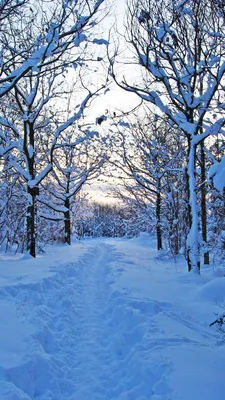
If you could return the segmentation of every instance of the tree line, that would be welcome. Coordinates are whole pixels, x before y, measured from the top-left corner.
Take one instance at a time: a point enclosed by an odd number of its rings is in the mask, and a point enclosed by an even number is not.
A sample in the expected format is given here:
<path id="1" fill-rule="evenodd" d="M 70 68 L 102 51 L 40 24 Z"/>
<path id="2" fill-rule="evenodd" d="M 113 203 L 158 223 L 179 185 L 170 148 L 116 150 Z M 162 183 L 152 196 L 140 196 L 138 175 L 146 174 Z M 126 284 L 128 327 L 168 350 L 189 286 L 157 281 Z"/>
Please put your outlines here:
<path id="1" fill-rule="evenodd" d="M 224 142 L 223 138 L 225 119 L 224 109 L 225 39 L 225 9 L 222 1 L 190 0 L 128 0 L 126 10 L 126 27 L 124 39 L 130 52 L 121 49 L 119 36 L 103 32 L 101 21 L 106 18 L 111 6 L 105 0 L 59 1 L 48 2 L 44 0 L 37 1 L 34 8 L 29 0 L 2 0 L 0 7 L 0 38 L 1 42 L 0 105 L 1 177 L 0 181 L 1 201 L 0 212 L 1 242 L 21 241 L 15 236 L 23 231 L 25 246 L 32 256 L 36 255 L 37 228 L 45 225 L 44 221 L 60 221 L 64 226 L 64 240 L 70 245 L 72 232 L 71 219 L 72 205 L 83 186 L 103 173 L 108 176 L 115 173 L 119 182 L 114 189 L 114 195 L 121 199 L 134 225 L 141 220 L 140 229 L 151 230 L 150 226 L 155 228 L 158 250 L 162 249 L 166 241 L 174 255 L 184 252 L 189 270 L 200 272 L 201 256 L 205 264 L 210 263 L 210 250 L 224 246 Z M 134 93 L 141 101 L 140 109 L 129 115 L 117 114 L 113 111 L 92 116 L 92 104 L 95 99 L 104 96 L 113 81 L 126 92 Z M 92 79 L 97 70 L 103 71 Z"/>

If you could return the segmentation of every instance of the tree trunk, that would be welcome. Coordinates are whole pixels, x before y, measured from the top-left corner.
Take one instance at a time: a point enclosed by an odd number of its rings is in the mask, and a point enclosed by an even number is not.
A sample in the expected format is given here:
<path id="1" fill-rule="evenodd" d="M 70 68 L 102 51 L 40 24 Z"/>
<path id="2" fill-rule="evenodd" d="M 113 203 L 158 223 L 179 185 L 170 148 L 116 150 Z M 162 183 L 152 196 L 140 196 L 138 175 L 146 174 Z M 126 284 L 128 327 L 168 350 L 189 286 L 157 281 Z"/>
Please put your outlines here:
<path id="1" fill-rule="evenodd" d="M 179 254 L 179 218 L 179 197 L 178 192 L 174 191 L 173 195 L 174 197 L 174 204 L 175 210 L 174 214 L 176 223 L 174 229 L 173 236 L 174 234 L 174 254 L 177 255 Z"/>
<path id="2" fill-rule="evenodd" d="M 188 271 L 192 270 L 196 272 L 200 273 L 200 249 L 199 238 L 198 215 L 198 208 L 196 190 L 195 166 L 196 160 L 196 145 L 189 138 L 188 147 L 188 157 L 187 172 L 188 194 L 188 215 L 190 222 L 190 227 L 189 232 L 187 238 L 187 253 Z"/>
<path id="3" fill-rule="evenodd" d="M 35 218 L 36 214 L 35 205 L 36 199 L 35 192 L 33 188 L 32 189 L 28 186 L 27 190 L 28 192 L 28 200 L 27 219 L 27 249 L 32 257 L 36 257 L 35 242 L 37 241 L 35 240 L 36 234 Z"/>
<path id="4" fill-rule="evenodd" d="M 65 243 L 69 243 L 67 244 L 71 245 L 71 228 L 70 211 L 70 201 L 68 197 L 65 201 L 64 205 L 68 210 L 64 213 L 65 223 Z"/>
<path id="5" fill-rule="evenodd" d="M 36 220 L 35 222 L 36 214 L 36 205 L 35 207 L 36 200 L 36 196 L 38 193 L 38 187 L 30 187 L 28 182 L 27 190 L 28 194 L 27 222 L 27 249 L 32 257 L 36 257 L 36 248 L 35 250 L 36 244 Z M 34 147 L 34 128 L 32 123 L 27 120 L 24 123 L 24 152 L 26 156 L 27 160 L 30 179 L 34 181 L 35 174 L 35 170 Z"/>
<path id="6" fill-rule="evenodd" d="M 156 208 L 156 225 L 157 243 L 157 250 L 161 250 L 162 248 L 162 240 L 161 221 L 161 191 L 160 193 L 161 187 L 160 182 L 160 178 L 157 178 L 157 189 Z"/>
<path id="7" fill-rule="evenodd" d="M 189 185 L 188 168 L 188 164 L 185 169 L 185 187 L 187 196 L 185 200 L 185 215 L 183 225 L 183 229 L 185 225 L 185 229 L 186 227 L 185 234 L 185 256 L 187 260 L 188 266 L 188 271 L 192 270 L 191 269 L 191 264 L 187 247 L 187 235 L 190 230 L 191 226 L 191 210 L 189 202 Z M 188 141 L 188 155 L 189 153 L 189 145 L 190 147 L 189 139 Z M 187 158 L 187 165 L 188 163 L 188 156 Z"/>
<path id="8" fill-rule="evenodd" d="M 206 187 L 205 183 L 206 177 L 205 154 L 204 147 L 204 142 L 201 142 L 200 148 L 201 168 L 201 212 L 202 232 L 202 237 L 203 241 L 207 244 L 207 212 L 206 193 Z M 204 253 L 204 264 L 209 264 L 210 260 L 209 259 L 209 253 L 208 251 Z"/>

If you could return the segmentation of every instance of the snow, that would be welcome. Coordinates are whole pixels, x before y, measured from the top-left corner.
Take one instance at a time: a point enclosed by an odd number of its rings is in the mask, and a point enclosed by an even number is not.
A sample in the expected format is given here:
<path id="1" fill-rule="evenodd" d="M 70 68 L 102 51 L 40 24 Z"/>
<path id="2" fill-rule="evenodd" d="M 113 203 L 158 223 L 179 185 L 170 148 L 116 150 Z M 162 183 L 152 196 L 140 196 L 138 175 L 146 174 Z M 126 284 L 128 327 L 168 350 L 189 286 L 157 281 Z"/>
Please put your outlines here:
<path id="1" fill-rule="evenodd" d="M 197 298 L 206 301 L 213 302 L 217 304 L 221 304 L 221 303 L 225 302 L 225 277 L 220 277 L 209 282 L 198 290 L 196 297 Z"/>
<path id="2" fill-rule="evenodd" d="M 75 37 L 73 42 L 74 42 L 75 47 L 79 47 L 81 43 L 87 40 L 87 36 L 82 33 L 78 32 L 76 32 Z"/>
<path id="3" fill-rule="evenodd" d="M 130 128 L 130 124 L 128 122 L 120 121 L 119 123 L 119 127 L 120 126 L 127 128 Z"/>
<path id="4" fill-rule="evenodd" d="M 92 44 L 105 45 L 107 46 L 109 43 L 107 40 L 103 39 L 94 38 L 92 42 L 94 43 Z"/>
<path id="5" fill-rule="evenodd" d="M 46 254 L 35 259 L 30 259 L 20 255 L 0 254 L 0 315 L 1 319 L 0 342 L 0 400 L 111 400 L 211 400 L 224 398 L 225 345 L 221 340 L 215 325 L 208 325 L 216 319 L 215 313 L 220 314 L 225 298 L 225 277 L 214 278 L 209 268 L 203 269 L 202 275 L 188 274 L 182 257 L 176 262 L 165 253 L 155 251 L 155 240 L 147 234 L 142 234 L 136 239 L 90 239 L 75 242 L 71 245 L 47 246 Z"/>
<path id="6" fill-rule="evenodd" d="M 39 185 L 41 181 L 45 178 L 52 169 L 52 164 L 50 163 L 34 178 L 36 179 L 31 179 L 28 181 L 28 185 L 30 188 L 34 188 L 34 187 Z"/>
<path id="7" fill-rule="evenodd" d="M 215 188 L 221 192 L 223 192 L 223 190 L 225 186 L 225 163 L 225 157 L 223 157 L 221 162 L 219 163 L 217 163 L 217 162 L 210 167 L 209 172 L 209 178 L 213 178 L 213 181 Z"/>

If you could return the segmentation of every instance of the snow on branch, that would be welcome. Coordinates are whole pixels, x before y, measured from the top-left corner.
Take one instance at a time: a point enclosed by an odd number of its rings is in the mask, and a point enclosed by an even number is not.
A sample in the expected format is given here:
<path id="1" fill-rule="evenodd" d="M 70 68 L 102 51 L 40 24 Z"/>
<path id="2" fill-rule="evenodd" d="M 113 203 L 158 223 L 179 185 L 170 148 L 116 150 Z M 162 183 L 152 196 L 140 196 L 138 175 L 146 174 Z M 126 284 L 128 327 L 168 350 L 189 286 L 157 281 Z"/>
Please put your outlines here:
<path id="1" fill-rule="evenodd" d="M 22 141 L 20 140 L 15 141 L 11 142 L 8 146 L 0 148 L 0 157 L 1 157 L 12 151 L 14 149 L 16 149 L 21 150 L 22 148 Z"/>
<path id="2" fill-rule="evenodd" d="M 223 160 L 219 163 L 216 163 L 211 166 L 209 172 L 209 178 L 213 179 L 213 183 L 215 188 L 220 192 L 223 193 L 223 191 L 225 187 L 225 156 L 221 159 Z"/>
<path id="3" fill-rule="evenodd" d="M 96 39 L 93 39 L 92 43 L 95 44 L 102 45 L 106 45 L 106 46 L 110 43 L 106 40 L 104 39 L 100 39 L 94 38 Z"/>
<path id="4" fill-rule="evenodd" d="M 63 221 L 65 220 L 64 216 L 55 215 L 43 213 L 39 213 L 39 217 L 42 218 L 47 219 L 45 220 L 56 221 Z"/>
<path id="5" fill-rule="evenodd" d="M 28 181 L 28 185 L 30 188 L 34 188 L 34 187 L 39 185 L 44 178 L 45 178 L 52 169 L 52 164 L 50 163 L 34 178 L 36 179 L 30 180 Z"/>
<path id="6" fill-rule="evenodd" d="M 94 26 L 97 22 L 94 18 L 105 0 L 100 0 L 95 2 L 92 9 L 90 5 L 86 6 L 89 14 L 85 16 L 79 15 L 78 2 L 66 1 L 61 7 L 61 15 L 54 22 L 54 15 L 52 16 L 52 20 L 46 28 L 47 31 L 45 35 L 33 38 L 33 42 L 30 46 L 29 51 L 23 51 L 14 49 L 13 56 L 16 61 L 14 69 L 12 70 L 8 68 L 8 61 L 1 60 L 0 93 L 0 98 L 2 97 L 11 91 L 22 77 L 26 76 L 30 70 L 35 70 L 38 74 L 44 65 L 49 67 L 51 65 L 56 69 L 56 62 L 62 61 L 62 57 L 68 48 L 79 47 L 83 41 L 88 39 L 86 34 L 81 32 L 87 27 L 86 31 Z M 106 42 L 102 39 L 94 39 L 93 44 L 106 44 Z M 75 20 L 70 18 L 72 12 L 77 16 L 77 20 L 75 24 L 71 26 L 71 20 L 73 24 Z M 10 48 L 9 44 L 6 45 Z"/>
<path id="7" fill-rule="evenodd" d="M 215 320 L 211 323 L 210 322 L 209 326 L 213 326 L 214 324 L 223 325 L 225 317 L 225 311 L 223 311 L 223 312 L 219 314 Z"/>
<path id="8" fill-rule="evenodd" d="M 65 122 L 60 125 L 57 129 L 55 133 L 53 142 L 51 150 L 51 157 L 53 153 L 53 151 L 56 148 L 61 147 L 61 145 L 57 145 L 57 141 L 60 136 L 61 133 L 72 125 L 78 120 L 82 117 L 84 110 L 88 103 L 91 98 L 98 93 L 101 89 L 98 89 L 95 93 L 89 92 L 88 94 L 80 105 L 79 110 L 71 117 Z M 78 138 L 74 144 L 75 145 L 80 143 L 88 137 L 90 137 L 97 133 L 94 131 L 87 130 L 86 133 L 88 133 L 84 136 L 86 137 Z"/>
<path id="9" fill-rule="evenodd" d="M 120 80 L 116 71 L 122 61 L 118 47 L 108 58 L 111 66 L 111 74 L 118 85 L 127 91 L 134 93 L 147 103 L 154 104 L 162 113 L 167 115 L 187 136 L 199 136 L 198 143 L 208 136 L 218 131 L 220 120 L 215 125 L 211 114 L 214 112 L 215 118 L 225 118 L 222 105 L 218 105 L 218 95 L 225 72 L 225 64 L 222 50 L 225 40 L 224 20 L 216 4 L 214 9 L 206 0 L 199 0 L 197 8 L 194 1 L 188 0 L 179 4 L 175 1 L 159 0 L 144 0 L 140 3 L 136 0 L 130 2 L 127 14 L 126 35 L 128 46 L 133 48 L 135 56 L 132 60 L 132 64 L 137 65 L 143 72 L 143 79 L 138 82 L 132 73 Z M 213 30 L 214 22 L 218 31 Z"/>
<path id="10" fill-rule="evenodd" d="M 61 205 L 55 204 L 44 198 L 42 197 L 44 196 L 38 196 L 37 199 L 38 201 L 46 206 L 50 209 L 51 209 L 56 212 L 63 213 L 67 212 L 68 211 L 68 207 L 67 209 L 66 207 Z M 59 219 L 64 219 L 62 218 L 61 218 Z"/>

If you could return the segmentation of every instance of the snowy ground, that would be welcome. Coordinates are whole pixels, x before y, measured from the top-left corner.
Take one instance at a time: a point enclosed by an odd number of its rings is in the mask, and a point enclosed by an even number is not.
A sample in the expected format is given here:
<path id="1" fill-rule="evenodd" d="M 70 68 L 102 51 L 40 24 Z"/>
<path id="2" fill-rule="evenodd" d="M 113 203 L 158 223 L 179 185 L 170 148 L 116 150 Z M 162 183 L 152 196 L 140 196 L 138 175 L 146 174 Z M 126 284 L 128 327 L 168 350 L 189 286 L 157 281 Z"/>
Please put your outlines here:
<path id="1" fill-rule="evenodd" d="M 47 255 L 34 260 L 12 256 L 0 256 L 0 316 L 1 320 L 0 341 L 0 400 L 204 400 L 225 399 L 225 346 L 215 326 L 209 327 L 225 298 L 225 277 L 215 278 L 207 270 L 200 276 L 187 273 L 185 263 L 176 263 L 161 256 L 150 246 L 152 241 L 147 234 L 132 240 L 107 239 L 89 240 L 75 244 L 70 248 L 65 246 L 50 248 Z"/>

